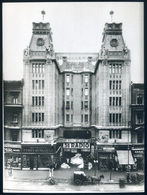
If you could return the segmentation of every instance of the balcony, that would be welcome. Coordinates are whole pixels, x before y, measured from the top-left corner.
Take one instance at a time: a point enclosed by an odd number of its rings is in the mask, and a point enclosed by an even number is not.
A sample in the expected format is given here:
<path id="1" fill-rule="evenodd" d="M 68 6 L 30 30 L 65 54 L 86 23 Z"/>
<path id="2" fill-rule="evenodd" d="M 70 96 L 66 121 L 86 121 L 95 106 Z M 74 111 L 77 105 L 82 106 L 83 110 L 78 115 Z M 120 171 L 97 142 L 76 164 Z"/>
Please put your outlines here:
<path id="1" fill-rule="evenodd" d="M 21 104 L 12 104 L 8 103 L 3 105 L 5 106 L 3 107 L 10 108 L 23 108 L 23 105 Z"/>

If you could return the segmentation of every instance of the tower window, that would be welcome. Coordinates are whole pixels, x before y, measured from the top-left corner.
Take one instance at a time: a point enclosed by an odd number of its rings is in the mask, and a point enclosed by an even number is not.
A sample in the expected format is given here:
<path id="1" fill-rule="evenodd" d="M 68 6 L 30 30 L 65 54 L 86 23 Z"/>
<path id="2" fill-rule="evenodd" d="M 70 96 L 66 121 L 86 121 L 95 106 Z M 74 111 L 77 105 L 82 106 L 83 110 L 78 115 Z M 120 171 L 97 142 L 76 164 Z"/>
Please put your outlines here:
<path id="1" fill-rule="evenodd" d="M 85 114 L 85 121 L 87 124 L 88 120 L 88 116 L 89 115 Z"/>
<path id="2" fill-rule="evenodd" d="M 66 114 L 66 122 L 69 122 L 69 114 Z"/>

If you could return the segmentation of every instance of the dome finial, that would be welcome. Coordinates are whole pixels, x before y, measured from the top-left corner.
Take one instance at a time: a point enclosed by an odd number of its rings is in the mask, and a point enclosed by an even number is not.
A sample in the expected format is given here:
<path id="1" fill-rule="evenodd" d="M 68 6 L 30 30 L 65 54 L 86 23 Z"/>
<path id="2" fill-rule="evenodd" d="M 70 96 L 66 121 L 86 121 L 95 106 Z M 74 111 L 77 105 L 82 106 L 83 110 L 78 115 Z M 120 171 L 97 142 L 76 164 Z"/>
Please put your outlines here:
<path id="1" fill-rule="evenodd" d="M 41 11 L 42 17 L 43 21 L 44 19 L 44 15 L 46 14 L 44 10 Z"/>
<path id="2" fill-rule="evenodd" d="M 111 23 L 113 21 L 113 17 L 114 11 L 110 11 L 111 19 Z"/>

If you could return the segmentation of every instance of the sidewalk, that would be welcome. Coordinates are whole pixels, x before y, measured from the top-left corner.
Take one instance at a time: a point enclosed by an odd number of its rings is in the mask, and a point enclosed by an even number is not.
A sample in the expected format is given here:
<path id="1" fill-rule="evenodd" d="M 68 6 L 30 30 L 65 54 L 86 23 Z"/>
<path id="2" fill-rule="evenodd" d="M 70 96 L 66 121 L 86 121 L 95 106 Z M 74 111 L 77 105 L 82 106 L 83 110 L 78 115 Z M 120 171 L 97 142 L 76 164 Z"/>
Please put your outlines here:
<path id="1" fill-rule="evenodd" d="M 4 174 L 4 179 L 7 180 L 15 180 L 20 181 L 24 180 L 27 181 L 47 180 L 49 175 L 49 171 L 45 170 L 43 171 L 39 170 L 12 170 L 12 176 L 9 176 L 8 173 L 8 169 L 5 169 Z M 71 181 L 73 181 L 73 175 L 74 171 L 80 171 L 81 169 L 74 167 L 73 167 L 69 169 L 63 169 L 61 168 L 57 170 L 54 170 L 54 176 L 53 174 L 54 179 L 59 181 L 60 182 L 67 182 L 68 179 L 69 183 Z M 108 171 L 96 171 L 96 175 L 97 177 L 103 174 L 104 176 L 103 183 L 119 183 L 119 179 L 121 178 L 121 179 L 126 177 L 126 172 L 114 171 L 112 171 L 111 178 L 113 181 L 109 181 L 110 179 L 110 172 Z M 82 170 L 84 171 L 86 175 L 93 176 L 95 171 L 92 169 L 90 170 Z"/>

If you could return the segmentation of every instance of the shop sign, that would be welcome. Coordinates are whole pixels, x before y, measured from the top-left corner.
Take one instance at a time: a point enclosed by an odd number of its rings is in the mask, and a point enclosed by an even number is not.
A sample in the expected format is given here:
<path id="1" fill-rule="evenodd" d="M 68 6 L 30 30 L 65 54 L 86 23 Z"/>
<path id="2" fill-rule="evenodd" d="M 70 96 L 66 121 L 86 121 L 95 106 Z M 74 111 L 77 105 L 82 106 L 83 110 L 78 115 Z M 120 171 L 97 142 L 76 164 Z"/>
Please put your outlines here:
<path id="1" fill-rule="evenodd" d="M 12 152 L 12 148 L 4 148 L 4 151 L 7 152 Z"/>
<path id="2" fill-rule="evenodd" d="M 63 148 L 76 148 L 80 149 L 85 148 L 90 148 L 90 143 L 63 143 Z"/>
<path id="3" fill-rule="evenodd" d="M 115 148 L 114 147 L 110 147 L 104 146 L 106 147 L 98 147 L 98 151 L 107 152 L 114 152 L 115 150 Z"/>
<path id="4" fill-rule="evenodd" d="M 22 152 L 25 153 L 53 153 L 54 152 L 54 148 L 50 146 L 23 146 L 22 148 Z"/>
<path id="5" fill-rule="evenodd" d="M 13 148 L 13 150 L 12 148 L 13 152 L 20 152 L 20 149 L 18 148 Z"/>

